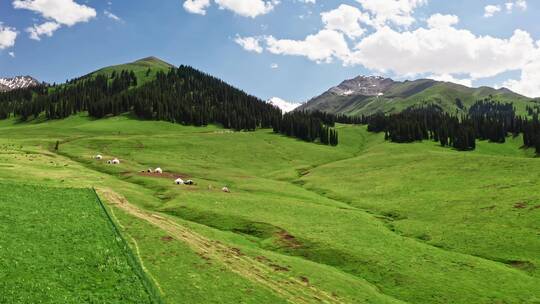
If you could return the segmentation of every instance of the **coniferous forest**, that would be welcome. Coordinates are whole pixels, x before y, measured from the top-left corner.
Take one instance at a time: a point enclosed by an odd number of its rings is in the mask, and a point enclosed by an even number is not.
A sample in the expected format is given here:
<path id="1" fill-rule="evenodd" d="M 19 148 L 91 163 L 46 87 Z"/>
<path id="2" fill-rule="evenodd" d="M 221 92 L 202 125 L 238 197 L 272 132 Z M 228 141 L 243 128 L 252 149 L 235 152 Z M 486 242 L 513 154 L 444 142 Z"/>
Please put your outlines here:
<path id="1" fill-rule="evenodd" d="M 497 143 L 504 143 L 508 135 L 517 136 L 523 133 L 524 147 L 535 147 L 536 153 L 540 153 L 540 123 L 538 118 L 539 114 L 538 110 L 534 108 L 527 108 L 532 118 L 517 115 L 511 103 L 500 103 L 487 99 L 476 102 L 469 110 L 467 114 L 457 115 L 446 113 L 439 107 L 435 105 L 408 108 L 401 113 L 386 115 L 382 113 L 360 118 L 360 122 L 368 125 L 368 131 L 375 132 L 384 132 L 387 140 L 398 143 L 406 143 L 424 140 L 431 140 L 439 142 L 441 146 L 449 146 L 461 151 L 474 150 L 476 146 L 476 140 L 486 140 Z"/>
<path id="2" fill-rule="evenodd" d="M 154 80 L 138 86 L 137 77 L 133 72 L 124 70 L 119 73 L 91 75 L 69 81 L 62 85 L 33 87 L 0 94 L 0 119 L 6 119 L 13 115 L 24 121 L 44 115 L 48 119 L 60 119 L 85 111 L 92 117 L 99 118 L 130 112 L 140 119 L 153 120 L 160 120 L 187 125 L 204 126 L 210 124 L 219 124 L 228 129 L 251 131 L 260 128 L 273 128 L 274 132 L 308 141 L 334 146 L 338 144 L 338 136 L 325 119 L 306 113 L 294 113 L 283 115 L 281 110 L 259 99 L 233 87 L 218 79 L 188 66 L 181 66 L 177 68 L 172 68 L 167 72 L 158 72 Z"/>

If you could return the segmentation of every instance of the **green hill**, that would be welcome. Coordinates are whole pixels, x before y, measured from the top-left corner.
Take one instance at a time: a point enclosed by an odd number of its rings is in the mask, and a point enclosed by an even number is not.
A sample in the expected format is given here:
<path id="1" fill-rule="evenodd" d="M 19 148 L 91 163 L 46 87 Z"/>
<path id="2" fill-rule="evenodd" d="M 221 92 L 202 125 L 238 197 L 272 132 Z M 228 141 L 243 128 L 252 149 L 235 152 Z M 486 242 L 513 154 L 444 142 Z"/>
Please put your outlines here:
<path id="1" fill-rule="evenodd" d="M 309 101 L 297 110 L 313 111 L 317 110 L 334 114 L 359 115 L 367 115 L 379 112 L 388 113 L 399 112 L 413 105 L 430 104 L 436 104 L 449 113 L 460 112 L 469 107 L 477 101 L 486 98 L 491 98 L 495 101 L 508 102 L 513 103 L 519 113 L 524 113 L 527 104 L 531 104 L 531 99 L 504 88 L 500 89 L 495 89 L 488 87 L 472 88 L 449 82 L 443 82 L 425 79 L 411 81 L 397 82 L 390 79 L 384 79 L 376 77 L 359 77 L 348 80 Z"/>
<path id="2" fill-rule="evenodd" d="M 151 56 L 130 63 L 115 65 L 103 68 L 102 68 L 87 75 L 86 77 L 93 76 L 101 74 L 110 76 L 114 72 L 119 73 L 124 70 L 130 71 L 134 72 L 138 80 L 138 84 L 141 85 L 145 83 L 154 79 L 157 72 L 161 71 L 166 73 L 170 68 L 174 68 L 175 66 L 160 59 L 155 57 Z M 150 70 L 150 73 L 147 72 Z"/>
<path id="3" fill-rule="evenodd" d="M 521 138 L 509 138 L 505 144 L 479 142 L 476 150 L 466 153 L 440 147 L 434 143 L 395 144 L 384 141 L 384 135 L 369 133 L 361 126 L 339 125 L 340 145 L 335 147 L 312 144 L 273 134 L 265 129 L 252 132 L 233 132 L 216 126 L 192 127 L 157 121 L 141 121 L 126 115 L 96 120 L 83 114 L 55 121 L 22 123 L 12 119 L 0 121 L 0 181 L 58 187 L 97 188 L 147 272 L 155 282 L 167 303 L 451 303 L 537 303 L 540 298 L 540 261 L 539 218 L 540 164 L 530 150 L 520 149 Z M 172 182 L 178 176 L 196 181 L 194 186 L 176 185 Z M 157 166 L 165 171 L 160 175 L 140 172 Z M 114 157 L 121 159 L 119 166 L 107 165 L 105 161 Z M 9 217 L 0 217 L 0 224 L 9 224 Z M 98 153 L 104 156 L 103 162 L 92 159 Z M 25 289 L 11 289 L 10 292 L 24 293 Z M 221 192 L 222 186 L 228 186 L 230 193 Z M 58 151 L 53 150 L 58 139 Z"/>

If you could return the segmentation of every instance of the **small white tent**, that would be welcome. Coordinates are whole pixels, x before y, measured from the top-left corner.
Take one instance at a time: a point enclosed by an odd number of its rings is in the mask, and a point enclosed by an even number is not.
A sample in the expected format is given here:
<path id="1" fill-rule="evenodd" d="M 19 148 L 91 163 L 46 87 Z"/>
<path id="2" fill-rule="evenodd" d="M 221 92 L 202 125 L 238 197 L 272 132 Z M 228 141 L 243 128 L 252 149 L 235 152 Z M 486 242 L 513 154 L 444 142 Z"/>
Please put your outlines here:
<path id="1" fill-rule="evenodd" d="M 175 180 L 175 184 L 180 185 L 184 184 L 184 182 L 181 178 L 178 178 Z"/>

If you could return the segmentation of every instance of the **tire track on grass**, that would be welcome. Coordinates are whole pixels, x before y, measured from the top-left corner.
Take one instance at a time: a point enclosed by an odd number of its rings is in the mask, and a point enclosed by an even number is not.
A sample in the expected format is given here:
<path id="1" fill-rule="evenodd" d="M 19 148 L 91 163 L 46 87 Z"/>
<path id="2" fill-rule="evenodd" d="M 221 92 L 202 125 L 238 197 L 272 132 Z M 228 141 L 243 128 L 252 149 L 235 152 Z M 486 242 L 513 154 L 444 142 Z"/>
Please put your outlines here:
<path id="1" fill-rule="evenodd" d="M 210 240 L 186 227 L 158 214 L 143 210 L 131 204 L 123 197 L 109 189 L 97 189 L 98 194 L 110 204 L 137 218 L 145 221 L 169 234 L 174 238 L 185 243 L 194 251 L 206 259 L 213 260 L 221 263 L 230 271 L 258 284 L 262 285 L 278 294 L 291 303 L 305 304 L 312 303 L 344 303 L 339 298 L 325 291 L 321 290 L 298 278 L 289 275 L 282 271 L 278 271 L 270 265 L 242 253 L 239 249 L 228 246 L 218 241 Z"/>

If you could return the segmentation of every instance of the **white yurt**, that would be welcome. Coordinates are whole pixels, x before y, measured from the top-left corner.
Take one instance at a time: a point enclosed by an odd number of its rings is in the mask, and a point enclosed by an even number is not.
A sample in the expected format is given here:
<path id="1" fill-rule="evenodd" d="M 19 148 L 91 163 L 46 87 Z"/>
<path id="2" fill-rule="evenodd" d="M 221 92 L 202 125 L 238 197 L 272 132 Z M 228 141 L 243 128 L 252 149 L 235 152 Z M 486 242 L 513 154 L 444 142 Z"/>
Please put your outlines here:
<path id="1" fill-rule="evenodd" d="M 158 169 L 157 167 L 154 171 L 154 173 L 158 174 L 162 174 L 163 172 L 163 170 L 162 169 L 158 167 Z"/>
<path id="2" fill-rule="evenodd" d="M 111 162 L 113 165 L 117 165 L 120 164 L 120 161 L 116 158 L 111 161 Z"/>
<path id="3" fill-rule="evenodd" d="M 94 157 L 96 160 L 102 160 L 103 158 L 103 156 L 99 154 Z"/>
<path id="4" fill-rule="evenodd" d="M 226 193 L 230 193 L 230 191 L 228 187 L 224 187 L 223 186 L 222 191 Z"/>
<path id="5" fill-rule="evenodd" d="M 180 185 L 184 184 L 184 182 L 181 178 L 178 178 L 175 180 L 175 184 Z"/>

